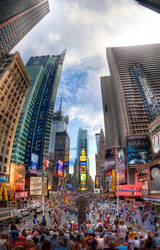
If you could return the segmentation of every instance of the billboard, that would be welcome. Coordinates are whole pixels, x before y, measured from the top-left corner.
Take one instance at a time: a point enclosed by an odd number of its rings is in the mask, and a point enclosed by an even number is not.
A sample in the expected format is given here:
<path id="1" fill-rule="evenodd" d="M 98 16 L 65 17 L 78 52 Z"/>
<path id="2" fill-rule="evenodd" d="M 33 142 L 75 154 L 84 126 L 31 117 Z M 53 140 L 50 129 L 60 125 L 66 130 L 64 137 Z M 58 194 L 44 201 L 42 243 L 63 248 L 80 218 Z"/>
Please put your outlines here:
<path id="1" fill-rule="evenodd" d="M 33 196 L 31 195 L 36 196 L 41 196 L 42 194 L 42 177 L 30 177 L 30 195 Z"/>
<path id="2" fill-rule="evenodd" d="M 86 174 L 81 174 L 81 183 L 86 183 Z"/>
<path id="3" fill-rule="evenodd" d="M 38 168 L 38 160 L 39 156 L 37 154 L 31 153 L 31 158 L 30 173 L 33 174 L 37 174 Z"/>
<path id="4" fill-rule="evenodd" d="M 80 161 L 80 184 L 81 190 L 85 190 L 86 189 L 87 177 L 87 158 L 85 149 L 84 148 L 81 150 Z"/>
<path id="5" fill-rule="evenodd" d="M 142 97 L 146 112 L 148 116 L 150 122 L 151 122 L 160 114 L 160 110 L 158 102 L 153 90 L 150 85 L 149 81 L 148 81 L 140 64 L 135 64 L 131 69 L 131 73 L 134 78 L 135 81 L 138 87 Z"/>
<path id="6" fill-rule="evenodd" d="M 59 160 L 58 159 L 57 166 L 57 173 L 59 176 L 63 176 L 63 162 Z"/>
<path id="7" fill-rule="evenodd" d="M 151 167 L 150 168 L 150 193 L 153 194 L 160 194 L 160 165 L 158 164 L 156 165 L 155 165 Z"/>
<path id="8" fill-rule="evenodd" d="M 126 169 L 125 158 L 125 154 L 123 149 L 118 149 L 117 151 L 118 155 L 118 159 L 116 169 L 116 180 L 120 181 L 119 182 L 119 184 L 125 183 L 126 179 L 125 172 L 126 174 Z"/>
<path id="9" fill-rule="evenodd" d="M 99 189 L 100 187 L 100 177 L 99 176 L 95 176 L 95 189 Z"/>
<path id="10" fill-rule="evenodd" d="M 140 181 L 139 183 L 138 183 L 135 185 L 122 185 L 116 186 L 116 196 L 118 191 L 119 195 L 120 196 L 127 196 L 134 197 L 132 196 L 141 197 L 142 195 L 142 185 Z"/>
<path id="11" fill-rule="evenodd" d="M 115 155 L 116 149 L 114 148 L 110 148 L 112 149 L 107 149 L 105 152 L 105 156 L 104 167 L 104 171 L 107 172 L 113 170 L 111 169 L 115 169 Z"/>
<path id="12" fill-rule="evenodd" d="M 160 131 L 155 134 L 151 136 L 151 141 L 153 153 L 156 154 L 160 152 Z"/>
<path id="13" fill-rule="evenodd" d="M 10 168 L 10 185 L 14 186 L 15 187 L 15 191 L 24 191 L 25 181 L 25 169 L 24 165 L 19 164 L 11 163 Z"/>
<path id="14" fill-rule="evenodd" d="M 145 164 L 146 163 L 151 162 L 151 152 L 149 139 L 148 135 L 135 135 L 131 136 L 128 136 L 127 139 L 127 147 L 128 161 L 128 165 L 131 166 L 131 165 L 136 166 L 141 164 Z"/>
<path id="15" fill-rule="evenodd" d="M 116 190 L 116 173 L 114 168 L 112 171 L 112 192 L 115 192 Z"/>

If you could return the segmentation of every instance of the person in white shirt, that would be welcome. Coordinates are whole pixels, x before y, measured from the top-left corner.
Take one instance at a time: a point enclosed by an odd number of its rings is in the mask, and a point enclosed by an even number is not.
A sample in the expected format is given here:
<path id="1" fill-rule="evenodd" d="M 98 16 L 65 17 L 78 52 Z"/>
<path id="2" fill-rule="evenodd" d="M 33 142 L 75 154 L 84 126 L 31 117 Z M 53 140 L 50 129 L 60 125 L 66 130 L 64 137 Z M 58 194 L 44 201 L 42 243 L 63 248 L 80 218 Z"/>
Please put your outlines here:
<path id="1" fill-rule="evenodd" d="M 124 225 L 124 221 L 122 220 L 121 219 L 118 227 L 118 238 L 121 239 L 123 238 L 124 241 L 126 239 L 126 235 L 128 231 L 128 229 L 126 225 Z"/>
<path id="2" fill-rule="evenodd" d="M 97 238 L 97 249 L 103 249 L 104 247 L 104 240 L 103 235 L 99 235 L 101 236 Z"/>

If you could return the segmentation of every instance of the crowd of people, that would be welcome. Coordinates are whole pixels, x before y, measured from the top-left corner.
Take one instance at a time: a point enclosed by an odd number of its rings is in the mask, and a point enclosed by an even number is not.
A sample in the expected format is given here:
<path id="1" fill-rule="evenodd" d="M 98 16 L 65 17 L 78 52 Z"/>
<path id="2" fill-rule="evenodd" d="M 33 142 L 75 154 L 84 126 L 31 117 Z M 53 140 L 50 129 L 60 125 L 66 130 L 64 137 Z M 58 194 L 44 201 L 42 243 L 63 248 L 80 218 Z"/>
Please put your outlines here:
<path id="1" fill-rule="evenodd" d="M 114 201 L 107 201 L 98 198 L 90 199 L 90 203 L 87 209 L 87 220 L 80 224 L 78 224 L 78 212 L 76 207 L 75 209 L 75 199 L 68 200 L 67 205 L 61 197 L 56 201 L 56 205 L 48 210 L 50 224 L 49 222 L 43 223 L 36 218 L 36 222 L 32 228 L 25 227 L 20 230 L 16 223 L 12 222 L 9 226 L 9 234 L 3 230 L 0 233 L 0 250 L 8 250 L 12 249 L 17 250 L 74 250 L 118 249 L 120 250 L 153 249 L 160 249 L 159 222 L 159 214 L 160 212 L 158 207 L 154 208 L 150 205 L 144 204 L 140 206 L 136 204 L 129 204 L 126 202 L 121 202 L 118 215 L 117 212 L 117 208 Z M 143 227 L 145 226 L 152 226 L 153 230 Z M 149 224 L 145 223 L 148 220 Z"/>

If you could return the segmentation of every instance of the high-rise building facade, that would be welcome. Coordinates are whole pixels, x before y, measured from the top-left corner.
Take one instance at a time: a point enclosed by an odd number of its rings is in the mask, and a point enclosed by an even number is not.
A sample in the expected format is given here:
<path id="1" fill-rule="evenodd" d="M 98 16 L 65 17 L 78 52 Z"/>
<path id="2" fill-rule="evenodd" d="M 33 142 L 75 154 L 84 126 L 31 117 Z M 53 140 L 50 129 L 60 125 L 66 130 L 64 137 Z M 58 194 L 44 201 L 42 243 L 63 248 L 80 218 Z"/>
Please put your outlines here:
<path id="1" fill-rule="evenodd" d="M 134 134 L 148 134 L 148 124 L 152 121 L 159 115 L 160 111 L 160 88 L 159 84 L 160 76 L 160 72 L 159 68 L 160 62 L 160 55 L 159 51 L 160 47 L 160 44 L 154 44 L 152 45 L 144 45 L 124 47 L 112 48 L 107 48 L 107 57 L 109 65 L 111 76 L 108 78 L 110 82 L 108 85 L 111 87 L 111 94 L 114 98 L 114 103 L 115 109 L 112 110 L 111 113 L 116 121 L 117 127 L 117 135 L 119 138 L 118 140 L 120 145 L 125 145 L 125 140 L 126 136 Z M 107 107 L 104 107 L 104 112 L 108 112 Z M 108 132 L 106 136 L 110 135 L 108 130 Z M 112 132 L 111 127 L 110 128 L 110 132 Z M 104 94 L 102 91 L 102 95 Z"/>
<path id="2" fill-rule="evenodd" d="M 49 153 L 50 151 L 51 153 L 55 151 L 55 145 L 56 133 L 59 132 L 67 132 L 68 122 L 69 124 L 69 119 L 68 115 L 64 116 L 61 109 L 62 100 L 61 99 L 60 107 L 58 111 L 53 114 L 53 118 L 52 123 L 50 139 L 49 149 Z"/>
<path id="3" fill-rule="evenodd" d="M 31 87 L 29 91 L 21 113 L 17 128 L 13 146 L 12 155 L 12 162 L 24 164 L 27 171 L 31 164 L 31 160 L 32 156 L 36 157 L 38 164 L 38 169 L 41 169 L 43 166 L 45 154 L 49 152 L 49 143 L 51 127 L 53 115 L 55 101 L 61 73 L 63 63 L 66 51 L 63 51 L 60 55 L 56 56 L 43 56 L 31 57 L 28 62 L 26 66 L 28 72 L 31 78 Z"/>
<path id="4" fill-rule="evenodd" d="M 136 0 L 139 4 L 143 6 L 159 13 L 160 13 L 160 1 L 158 0 Z"/>
<path id="5" fill-rule="evenodd" d="M 14 54 L 6 55 L 0 58 L 0 176 L 6 176 L 5 182 L 10 180 L 8 178 L 9 174 L 10 160 L 12 147 L 16 129 L 21 111 L 23 104 L 30 86 L 30 78 L 27 72 L 19 53 Z"/>
<path id="6" fill-rule="evenodd" d="M 53 118 L 52 122 L 50 138 L 49 151 L 49 158 L 50 162 L 49 167 L 51 170 L 55 172 L 56 170 L 56 164 L 58 160 L 61 160 L 63 163 L 63 173 L 66 178 L 69 174 L 69 161 L 70 143 L 70 139 L 68 135 L 67 131 L 69 120 L 69 119 L 68 115 L 64 116 L 62 110 L 62 97 L 61 99 L 60 106 L 58 111 L 53 114 Z"/>
<path id="7" fill-rule="evenodd" d="M 80 128 L 79 128 L 77 140 L 77 167 L 76 174 L 77 174 L 76 178 L 78 181 L 78 186 L 80 187 L 81 178 L 80 167 L 80 157 L 82 153 L 82 149 L 83 150 L 85 151 L 86 159 L 86 173 L 88 173 L 88 161 L 89 163 L 88 156 L 89 149 L 88 140 L 88 134 L 87 130 Z"/>
<path id="8" fill-rule="evenodd" d="M 49 7 L 48 0 L 13 0 L 1 0 L 0 3 L 0 38 L 1 36 L 0 45 L 0 55 L 4 54 L 10 51 L 11 51 L 18 42 L 37 24 L 49 11 Z"/>
<path id="9" fill-rule="evenodd" d="M 148 124 L 154 120 L 160 113 L 160 87 L 159 83 L 160 79 L 160 44 L 154 44 L 150 45 L 144 45 L 124 47 L 107 48 L 107 55 L 110 71 L 110 76 L 108 77 L 101 78 L 102 93 L 105 125 L 105 132 L 107 149 L 112 147 L 126 149 L 128 156 L 128 166 L 133 167 L 146 162 L 150 162 L 151 157 L 149 151 L 148 128 Z M 111 98 L 112 102 L 109 102 Z"/>
<path id="10" fill-rule="evenodd" d="M 96 160 L 96 176 L 99 176 L 101 180 L 102 174 L 102 169 L 104 165 L 105 148 L 104 134 L 102 129 L 101 129 L 98 137 L 98 134 L 96 134 L 96 138 L 99 137 L 98 150 L 97 149 Z"/>

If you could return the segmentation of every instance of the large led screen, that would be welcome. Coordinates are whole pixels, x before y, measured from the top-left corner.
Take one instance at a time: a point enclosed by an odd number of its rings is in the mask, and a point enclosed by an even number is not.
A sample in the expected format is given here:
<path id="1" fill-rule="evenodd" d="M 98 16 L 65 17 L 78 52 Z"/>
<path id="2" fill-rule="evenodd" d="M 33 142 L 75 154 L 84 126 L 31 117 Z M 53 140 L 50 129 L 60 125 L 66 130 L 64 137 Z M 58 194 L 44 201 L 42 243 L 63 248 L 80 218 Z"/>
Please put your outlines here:
<path id="1" fill-rule="evenodd" d="M 126 170 L 125 159 L 125 154 L 123 149 L 118 149 L 118 163 L 116 167 L 116 180 L 119 181 L 119 184 L 125 183 L 126 179 L 126 175 L 125 174 Z"/>
<path id="2" fill-rule="evenodd" d="M 63 176 L 63 165 L 62 161 L 58 160 L 57 165 L 57 173 L 59 176 Z"/>
<path id="3" fill-rule="evenodd" d="M 84 183 L 86 183 L 86 174 L 81 174 L 81 181 L 82 185 Z"/>
<path id="4" fill-rule="evenodd" d="M 127 139 L 127 145 L 128 161 L 128 165 L 134 165 L 134 166 L 151 162 L 151 151 L 150 146 L 149 139 L 147 135 L 139 135 L 135 136 L 137 135 L 133 136 L 128 136 Z"/>
<path id="5" fill-rule="evenodd" d="M 38 168 L 38 160 L 39 156 L 36 154 L 32 153 L 31 156 L 31 161 L 30 170 L 31 174 L 37 174 Z"/>
<path id="6" fill-rule="evenodd" d="M 25 169 L 24 165 L 17 164 L 13 163 L 11 163 L 10 170 L 10 185 L 13 185 L 14 186 L 16 191 L 22 191 L 24 190 L 25 182 Z"/>
<path id="7" fill-rule="evenodd" d="M 156 194 L 158 193 L 159 195 L 160 191 L 160 165 L 158 164 L 159 165 L 155 165 L 150 168 L 150 178 L 151 176 L 150 183 L 150 193 L 152 194 Z"/>

